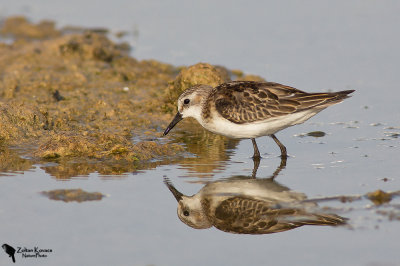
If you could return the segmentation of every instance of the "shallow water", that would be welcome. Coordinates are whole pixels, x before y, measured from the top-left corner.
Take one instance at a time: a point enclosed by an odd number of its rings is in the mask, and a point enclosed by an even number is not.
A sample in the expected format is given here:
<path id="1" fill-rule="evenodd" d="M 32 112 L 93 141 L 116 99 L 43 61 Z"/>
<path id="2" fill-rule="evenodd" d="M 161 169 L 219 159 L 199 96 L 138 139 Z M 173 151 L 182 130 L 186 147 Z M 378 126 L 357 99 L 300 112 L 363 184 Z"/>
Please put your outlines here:
<path id="1" fill-rule="evenodd" d="M 129 41 L 135 45 L 133 56 L 140 58 L 153 58 L 174 64 L 191 64 L 204 61 L 261 75 L 267 79 L 294 86 L 307 91 L 357 89 L 353 97 L 324 111 L 304 124 L 281 131 L 277 136 L 286 146 L 290 156 L 285 167 L 275 179 L 279 184 L 304 195 L 310 200 L 336 196 L 360 196 L 379 189 L 392 192 L 400 190 L 399 165 L 400 106 L 398 102 L 400 78 L 398 74 L 400 54 L 398 50 L 400 39 L 396 34 L 399 23 L 400 6 L 397 2 L 351 1 L 335 2 L 313 1 L 307 3 L 243 3 L 233 5 L 229 2 L 208 3 L 203 1 L 193 6 L 176 0 L 168 4 L 128 1 L 104 2 L 94 14 L 92 1 L 69 1 L 61 6 L 57 2 L 37 1 L 34 6 L 27 1 L 0 3 L 0 14 L 7 15 L 23 12 L 35 20 L 51 18 L 64 25 L 105 26 L 117 30 L 138 30 L 139 35 L 130 35 Z M 182 223 L 176 215 L 177 202 L 163 182 L 167 176 L 179 191 L 187 195 L 196 194 L 206 183 L 241 176 L 251 176 L 253 168 L 251 141 L 245 140 L 239 142 L 229 141 L 218 147 L 209 142 L 203 147 L 197 133 L 183 130 L 179 125 L 169 134 L 169 140 L 183 142 L 189 152 L 183 160 L 153 169 L 113 176 L 94 174 L 66 179 L 57 178 L 51 170 L 54 164 L 35 165 L 33 169 L 11 173 L 5 171 L 0 178 L 0 233 L 1 241 L 16 247 L 35 247 L 52 249 L 47 258 L 23 258 L 21 254 L 16 255 L 17 264 L 26 265 L 223 265 L 340 265 L 400 265 L 398 252 L 400 209 L 399 196 L 377 207 L 365 197 L 349 202 L 316 200 L 319 206 L 312 210 L 333 213 L 349 219 L 347 225 L 335 227 L 306 225 L 286 232 L 262 235 L 243 235 L 227 233 L 215 228 L 196 230 Z M 256 178 L 269 178 L 280 164 L 279 151 L 272 139 L 265 137 L 257 140 L 262 157 Z M 100 200 L 80 203 L 49 200 L 40 191 L 80 188 L 89 192 L 100 192 L 108 196 Z M 313 131 L 322 131 L 327 134 L 320 138 L 301 135 Z M 0 253 L 0 264 L 5 265 L 11 261 L 4 253 Z"/>

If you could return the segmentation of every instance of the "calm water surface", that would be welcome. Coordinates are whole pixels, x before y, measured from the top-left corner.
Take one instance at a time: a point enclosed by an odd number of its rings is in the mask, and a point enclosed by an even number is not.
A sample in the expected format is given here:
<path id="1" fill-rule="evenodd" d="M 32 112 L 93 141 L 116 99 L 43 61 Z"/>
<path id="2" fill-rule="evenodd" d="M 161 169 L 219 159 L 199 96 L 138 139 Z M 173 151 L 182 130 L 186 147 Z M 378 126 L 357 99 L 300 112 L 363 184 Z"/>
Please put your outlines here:
<path id="1" fill-rule="evenodd" d="M 211 1 L 190 4 L 183 1 L 74 1 L 62 2 L 40 0 L 33 5 L 30 1 L 4 1 L 0 3 L 0 15 L 25 14 L 35 21 L 46 18 L 55 20 L 61 25 L 102 26 L 117 30 L 137 32 L 127 38 L 134 46 L 133 56 L 141 59 L 152 58 L 177 65 L 208 62 L 260 75 L 268 79 L 309 91 L 356 89 L 353 97 L 324 111 L 304 124 L 280 132 L 276 135 L 286 146 L 290 155 L 286 166 L 274 180 L 292 193 L 301 193 L 310 200 L 343 195 L 356 196 L 377 190 L 400 191 L 399 162 L 400 154 L 399 143 L 400 123 L 399 86 L 400 38 L 398 34 L 400 4 L 395 1 L 318 1 L 278 3 Z M 95 173 L 64 180 L 56 179 L 51 173 L 51 165 L 36 165 L 33 169 L 15 173 L 4 172 L 0 178 L 0 242 L 22 247 L 50 248 L 53 252 L 46 258 L 23 258 L 18 253 L 16 257 L 18 265 L 292 265 L 400 265 L 399 246 L 400 199 L 396 197 L 389 203 L 377 206 L 363 196 L 360 200 L 343 203 L 339 200 L 319 201 L 313 211 L 335 214 L 349 219 L 347 225 L 337 227 L 308 225 L 280 233 L 260 235 L 242 235 L 227 233 L 215 228 L 200 230 L 191 228 L 179 220 L 176 212 L 177 202 L 163 182 L 166 176 L 181 193 L 188 195 L 195 194 L 208 183 L 251 175 L 253 169 L 251 141 L 245 140 L 197 150 L 190 140 L 196 138 L 196 132 L 183 133 L 178 127 L 170 133 L 170 141 L 188 139 L 185 144 L 192 155 L 176 164 L 160 166 L 155 169 L 118 176 L 101 176 Z M 98 191 L 108 196 L 99 201 L 76 203 L 68 203 L 46 199 L 40 191 L 59 189 L 80 188 L 86 191 Z M 256 178 L 269 178 L 280 164 L 279 150 L 270 138 L 264 137 L 257 140 L 263 157 Z M 322 131 L 328 134 L 320 138 L 301 135 L 313 131 Z M 12 263 L 5 253 L 0 252 L 0 265 Z"/>

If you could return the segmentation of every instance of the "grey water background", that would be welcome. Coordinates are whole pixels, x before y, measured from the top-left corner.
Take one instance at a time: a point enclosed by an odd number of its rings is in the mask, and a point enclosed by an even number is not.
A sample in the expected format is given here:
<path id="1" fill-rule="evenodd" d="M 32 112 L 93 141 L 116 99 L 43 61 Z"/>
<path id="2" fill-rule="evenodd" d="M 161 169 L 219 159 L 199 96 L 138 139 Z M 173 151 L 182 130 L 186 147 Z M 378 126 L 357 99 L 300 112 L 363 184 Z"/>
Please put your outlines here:
<path id="1" fill-rule="evenodd" d="M 390 191 L 400 190 L 399 159 L 400 107 L 399 103 L 400 21 L 400 1 L 153 1 L 16 1 L 2 0 L 0 4 L 0 16 L 24 14 L 34 21 L 45 19 L 55 20 L 59 26 L 72 25 L 109 28 L 114 31 L 125 30 L 133 33 L 127 39 L 134 47 L 132 55 L 140 60 L 151 58 L 176 65 L 191 65 L 202 61 L 259 75 L 267 79 L 308 91 L 356 89 L 354 96 L 339 105 L 330 107 L 302 125 L 290 128 L 276 135 L 287 146 L 290 157 L 285 168 L 276 180 L 293 190 L 305 193 L 310 198 L 344 195 L 359 195 L 379 189 Z M 180 222 L 176 214 L 176 201 L 163 183 L 163 176 L 169 177 L 176 187 L 185 194 L 195 194 L 203 185 L 204 181 L 212 181 L 237 175 L 250 175 L 252 168 L 252 149 L 250 140 L 243 140 L 236 149 L 230 150 L 230 159 L 214 163 L 218 165 L 212 173 L 203 173 L 193 170 L 193 163 L 162 166 L 135 174 L 127 173 L 121 177 L 105 176 L 94 174 L 65 181 L 56 180 L 39 165 L 30 171 L 8 174 L 0 178 L 0 241 L 14 246 L 50 248 L 54 251 L 46 258 L 26 260 L 17 255 L 17 264 L 25 265 L 275 265 L 400 265 L 399 244 L 400 231 L 398 218 L 392 219 L 384 212 L 399 216 L 400 206 L 398 197 L 382 207 L 376 207 L 367 199 L 348 203 L 334 201 L 321 204 L 334 209 L 339 215 L 349 218 L 349 227 L 331 227 L 306 226 L 286 232 L 260 236 L 227 234 L 216 229 L 195 230 Z M 80 203 L 67 203 L 49 200 L 37 193 L 44 190 L 79 187 L 87 191 L 98 191 L 110 196 L 100 201 Z M 257 177 L 269 177 L 279 164 L 279 151 L 270 138 L 257 139 L 263 157 Z M 328 133 L 323 138 L 299 137 L 300 134 L 317 130 Z M 0 253 L 0 265 L 8 265 L 12 261 L 4 254 Z"/>

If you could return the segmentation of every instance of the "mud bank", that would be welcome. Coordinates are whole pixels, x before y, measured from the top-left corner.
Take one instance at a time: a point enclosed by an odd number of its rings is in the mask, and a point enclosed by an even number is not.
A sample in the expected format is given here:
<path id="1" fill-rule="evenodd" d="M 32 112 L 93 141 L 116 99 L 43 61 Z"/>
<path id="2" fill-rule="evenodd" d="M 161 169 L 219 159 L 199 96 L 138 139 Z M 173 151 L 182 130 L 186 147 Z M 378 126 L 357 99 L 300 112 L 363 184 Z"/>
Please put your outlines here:
<path id="1" fill-rule="evenodd" d="M 139 61 L 129 55 L 130 47 L 125 43 L 115 43 L 108 38 L 106 30 L 71 28 L 57 29 L 53 21 L 43 21 L 33 25 L 25 17 L 10 17 L 3 22 L 0 31 L 3 42 L 0 42 L 0 142 L 3 147 L 16 147 L 24 150 L 22 154 L 29 157 L 32 163 L 54 162 L 65 166 L 73 162 L 90 162 L 91 167 L 85 167 L 86 172 L 78 174 L 88 174 L 93 171 L 105 172 L 109 174 L 134 171 L 153 159 L 157 159 L 178 157 L 185 150 L 181 144 L 160 140 L 162 130 L 168 123 L 176 109 L 175 104 L 178 95 L 185 89 L 198 83 L 214 85 L 228 81 L 233 77 L 244 79 L 260 79 L 259 77 L 245 76 L 239 71 L 230 71 L 223 67 L 202 63 L 189 67 L 178 67 L 152 60 Z M 203 145 L 221 138 L 206 133 L 197 127 L 206 137 Z M 73 171 L 67 174 L 72 177 L 77 172 Z M 112 166 L 104 170 L 104 165 Z M 123 170 L 118 166 L 123 164 Z M 59 175 L 66 177 L 64 173 Z"/>

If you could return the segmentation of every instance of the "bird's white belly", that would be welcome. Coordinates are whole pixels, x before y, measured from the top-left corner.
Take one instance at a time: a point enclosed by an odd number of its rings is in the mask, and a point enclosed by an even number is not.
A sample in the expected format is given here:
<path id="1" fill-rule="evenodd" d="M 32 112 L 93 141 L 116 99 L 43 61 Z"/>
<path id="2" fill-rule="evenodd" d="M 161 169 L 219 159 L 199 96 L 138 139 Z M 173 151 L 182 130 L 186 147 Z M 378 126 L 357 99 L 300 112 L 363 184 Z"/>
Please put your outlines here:
<path id="1" fill-rule="evenodd" d="M 309 110 L 305 111 L 288 115 L 269 119 L 261 122 L 256 122 L 244 124 L 237 124 L 230 121 L 220 116 L 216 116 L 210 121 L 206 123 L 199 121 L 202 126 L 208 130 L 214 133 L 226 136 L 232 138 L 255 138 L 269 135 L 274 134 L 279 131 L 285 128 L 298 124 L 302 123 L 307 120 L 320 111 L 321 110 Z"/>
<path id="2" fill-rule="evenodd" d="M 273 184 L 266 184 L 263 179 L 243 179 L 241 180 L 235 180 L 219 181 L 211 183 L 204 187 L 203 188 L 201 193 L 206 196 L 220 197 L 224 197 L 228 198 L 238 196 L 247 197 L 255 199 L 259 199 L 271 201 L 286 202 L 301 201 L 306 199 L 306 195 L 303 193 L 287 190 L 286 191 L 276 190 Z"/>

